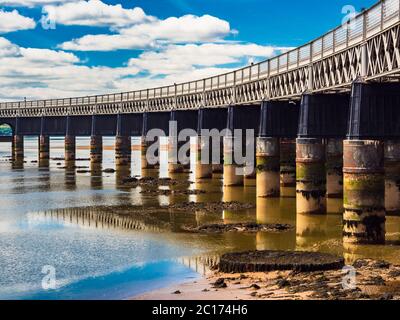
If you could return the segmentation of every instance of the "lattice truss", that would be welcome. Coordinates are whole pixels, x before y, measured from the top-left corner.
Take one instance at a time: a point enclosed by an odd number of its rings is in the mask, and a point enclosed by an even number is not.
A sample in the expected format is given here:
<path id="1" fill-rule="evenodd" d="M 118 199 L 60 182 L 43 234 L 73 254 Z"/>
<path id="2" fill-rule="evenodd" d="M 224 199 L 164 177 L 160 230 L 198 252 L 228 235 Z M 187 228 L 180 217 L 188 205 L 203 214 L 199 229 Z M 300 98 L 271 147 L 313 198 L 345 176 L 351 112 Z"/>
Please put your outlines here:
<path id="1" fill-rule="evenodd" d="M 358 43 L 339 51 L 313 56 L 304 62 L 299 60 L 297 64 L 287 65 L 286 69 L 281 70 L 270 73 L 260 73 L 257 79 L 250 78 L 242 79 L 235 84 L 231 81 L 224 83 L 223 87 L 211 85 L 206 85 L 192 92 L 188 90 L 178 94 L 169 93 L 165 96 L 155 96 L 134 98 L 130 101 L 99 103 L 94 102 L 80 105 L 45 105 L 13 108 L 0 110 L 0 117 L 15 117 L 20 116 L 29 117 L 75 115 L 106 114 L 155 112 L 177 110 L 191 110 L 206 107 L 210 108 L 238 104 L 255 103 L 267 99 L 283 99 L 298 98 L 307 90 L 317 92 L 346 89 L 350 88 L 352 82 L 362 75 L 362 71 L 366 70 L 367 80 L 384 79 L 400 75 L 400 26 L 397 22 L 395 25 L 376 34 L 364 42 Z M 366 51 L 366 62 L 362 56 Z M 367 64 L 362 66 L 363 60 Z"/>
<path id="2" fill-rule="evenodd" d="M 368 63 L 368 67 L 367 71 L 368 77 L 375 77 L 387 74 L 398 72 L 400 67 L 400 26 L 398 25 L 375 37 L 367 42 Z"/>
<path id="3" fill-rule="evenodd" d="M 312 68 L 313 84 L 313 90 L 324 90 L 351 84 L 361 73 L 361 46 L 357 46 L 340 53 L 331 56 L 313 64 Z"/>
<path id="4" fill-rule="evenodd" d="M 300 95 L 307 90 L 308 86 L 308 78 L 309 70 L 308 66 L 306 66 L 281 74 L 274 76 L 269 79 L 270 85 L 269 99 L 297 96 Z"/>

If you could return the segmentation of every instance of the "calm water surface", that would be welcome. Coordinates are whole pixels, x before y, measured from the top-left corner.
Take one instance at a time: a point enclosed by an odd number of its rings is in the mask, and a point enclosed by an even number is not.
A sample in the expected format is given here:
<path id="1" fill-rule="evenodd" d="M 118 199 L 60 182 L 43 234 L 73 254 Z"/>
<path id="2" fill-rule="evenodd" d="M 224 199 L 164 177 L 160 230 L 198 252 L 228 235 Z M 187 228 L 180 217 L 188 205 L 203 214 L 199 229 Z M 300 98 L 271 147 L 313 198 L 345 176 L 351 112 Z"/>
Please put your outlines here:
<path id="1" fill-rule="evenodd" d="M 342 225 L 342 204 L 340 200 L 329 200 L 329 214 L 325 216 L 296 216 L 295 198 L 265 199 L 256 199 L 254 181 L 241 188 L 223 188 L 221 178 L 193 183 L 189 188 L 209 191 L 200 195 L 158 196 L 141 192 L 141 188 L 127 188 L 120 183 L 119 174 L 90 174 L 62 169 L 63 161 L 51 160 L 49 169 L 39 169 L 37 163 L 37 138 L 25 138 L 25 162 L 23 169 L 13 169 L 7 158 L 10 154 L 11 144 L 0 143 L 0 240 L 0 299 L 124 299 L 154 289 L 167 286 L 173 283 L 192 280 L 207 272 L 207 266 L 217 261 L 218 255 L 226 251 L 254 249 L 313 250 L 334 253 L 345 257 L 347 263 L 363 257 L 384 259 L 394 263 L 400 263 L 400 217 L 387 217 L 387 234 L 388 244 L 384 246 L 360 246 L 344 247 L 341 239 Z M 183 232 L 184 226 L 197 226 L 205 223 L 218 222 L 229 222 L 258 221 L 264 223 L 287 223 L 297 226 L 293 231 L 281 233 L 198 235 Z M 156 208 L 184 201 L 208 202 L 213 201 L 231 201 L 250 202 L 256 204 L 256 208 L 233 212 L 228 211 L 213 213 L 176 211 Z M 104 155 L 103 168 L 114 168 L 113 138 L 104 138 Z M 62 158 L 64 154 L 63 139 L 51 138 L 51 158 Z M 89 158 L 89 138 L 77 138 L 77 158 Z M 41 284 L 50 267 L 55 269 L 56 289 L 44 290 Z M 131 175 L 141 175 L 139 152 L 133 151 Z M 168 176 L 165 151 L 161 156 L 160 177 Z M 195 182 L 193 174 L 181 174 L 171 177 Z M 156 209 L 147 214 L 137 214 L 137 207 Z M 90 162 L 83 160 L 76 163 L 79 167 L 88 167 Z"/>

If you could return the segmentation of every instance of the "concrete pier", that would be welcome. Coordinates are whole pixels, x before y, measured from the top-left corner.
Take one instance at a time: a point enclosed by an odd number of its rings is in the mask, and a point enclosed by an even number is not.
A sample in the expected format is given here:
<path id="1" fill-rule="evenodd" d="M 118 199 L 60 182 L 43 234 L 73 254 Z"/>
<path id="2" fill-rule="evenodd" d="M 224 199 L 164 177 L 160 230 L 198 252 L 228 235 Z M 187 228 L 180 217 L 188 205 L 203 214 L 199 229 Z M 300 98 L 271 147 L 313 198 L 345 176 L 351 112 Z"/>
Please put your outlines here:
<path id="1" fill-rule="evenodd" d="M 97 129 L 98 129 L 96 124 L 97 120 L 96 115 L 93 115 L 92 118 L 91 136 L 90 143 L 90 159 L 91 167 L 95 168 L 99 167 L 100 164 L 100 167 L 102 163 L 103 151 L 103 140 L 101 135 L 99 135 Z"/>
<path id="2" fill-rule="evenodd" d="M 131 138 L 125 124 L 127 120 L 125 120 L 123 114 L 118 114 L 117 119 L 117 123 L 115 143 L 115 164 L 117 168 L 121 167 L 125 167 L 130 168 L 131 164 L 131 160 L 132 148 Z"/>
<path id="3" fill-rule="evenodd" d="M 115 162 L 117 167 L 122 166 L 130 167 L 131 163 L 131 137 L 129 136 L 116 136 L 115 143 Z"/>
<path id="4" fill-rule="evenodd" d="M 218 163 L 213 163 L 212 166 L 212 173 L 215 174 L 222 174 L 224 170 L 224 157 L 223 140 L 221 137 L 220 146 L 219 158 Z"/>
<path id="5" fill-rule="evenodd" d="M 244 170 L 243 166 L 236 164 L 234 157 L 234 152 L 235 138 L 231 136 L 225 136 L 224 139 L 224 161 L 223 182 L 224 186 L 242 186 L 244 183 Z"/>
<path id="6" fill-rule="evenodd" d="M 66 165 L 75 163 L 76 157 L 76 137 L 72 135 L 67 135 L 64 140 L 65 154 L 65 159 Z"/>
<path id="7" fill-rule="evenodd" d="M 46 167 L 49 165 L 50 153 L 50 139 L 48 135 L 40 135 L 39 138 L 39 148 L 38 152 L 39 156 L 39 166 L 42 167 Z"/>
<path id="8" fill-rule="evenodd" d="M 385 141 L 384 148 L 384 158 L 385 180 L 385 206 L 387 215 L 400 215 L 400 140 L 389 140 Z"/>
<path id="9" fill-rule="evenodd" d="M 292 139 L 282 138 L 280 141 L 280 179 L 281 197 L 296 197 L 295 189 L 296 187 L 296 140 Z"/>
<path id="10" fill-rule="evenodd" d="M 344 242 L 353 243 L 364 243 L 379 244 L 385 242 L 385 216 L 384 199 L 385 195 L 384 168 L 384 149 L 382 141 L 366 140 L 346 140 L 344 143 L 344 178 Z"/>
<path id="11" fill-rule="evenodd" d="M 50 139 L 48 135 L 46 133 L 46 118 L 42 116 L 41 121 L 41 126 L 40 133 L 38 141 L 39 139 L 38 153 L 39 167 L 45 167 L 49 166 L 50 152 Z"/>
<path id="12" fill-rule="evenodd" d="M 68 116 L 66 122 L 66 129 L 64 141 L 65 156 L 65 163 L 67 168 L 71 168 L 71 167 L 75 166 L 76 154 L 76 138 L 73 131 L 73 127 L 72 120 L 70 116 Z"/>
<path id="13" fill-rule="evenodd" d="M 92 165 L 99 164 L 103 163 L 102 162 L 103 154 L 103 145 L 102 136 L 96 135 L 92 135 L 90 141 L 90 161 Z"/>
<path id="14" fill-rule="evenodd" d="M 13 161 L 18 164 L 21 163 L 23 163 L 24 159 L 24 136 L 19 134 L 17 134 L 13 136 Z"/>
<path id="15" fill-rule="evenodd" d="M 257 197 L 279 197 L 280 193 L 280 149 L 279 138 L 257 137 L 256 158 L 256 179 Z"/>
<path id="16" fill-rule="evenodd" d="M 213 166 L 211 162 L 210 137 L 206 136 L 207 137 L 198 136 L 196 146 L 196 162 L 195 175 L 196 179 L 208 179 L 212 178 L 213 170 Z"/>
<path id="17" fill-rule="evenodd" d="M 326 214 L 326 190 L 325 145 L 323 139 L 309 138 L 299 138 L 296 142 L 296 191 L 297 213 L 302 214 Z"/>
<path id="18" fill-rule="evenodd" d="M 178 157 L 178 152 L 180 148 L 184 143 L 180 142 L 177 141 L 177 137 L 170 136 L 169 138 L 168 145 L 168 172 L 171 173 L 183 173 L 183 172 L 185 168 L 184 164 L 180 163 Z"/>
<path id="19" fill-rule="evenodd" d="M 326 147 L 326 153 L 327 187 L 327 198 L 342 198 L 343 194 L 343 139 L 328 139 Z"/>
<path id="20" fill-rule="evenodd" d="M 157 169 L 158 166 L 155 164 L 151 164 L 147 157 L 147 153 L 149 146 L 153 143 L 148 142 L 145 137 L 142 137 L 141 140 L 141 147 L 140 145 L 141 153 L 141 168 L 144 169 Z M 159 141 L 155 143 L 158 143 L 159 145 Z"/>

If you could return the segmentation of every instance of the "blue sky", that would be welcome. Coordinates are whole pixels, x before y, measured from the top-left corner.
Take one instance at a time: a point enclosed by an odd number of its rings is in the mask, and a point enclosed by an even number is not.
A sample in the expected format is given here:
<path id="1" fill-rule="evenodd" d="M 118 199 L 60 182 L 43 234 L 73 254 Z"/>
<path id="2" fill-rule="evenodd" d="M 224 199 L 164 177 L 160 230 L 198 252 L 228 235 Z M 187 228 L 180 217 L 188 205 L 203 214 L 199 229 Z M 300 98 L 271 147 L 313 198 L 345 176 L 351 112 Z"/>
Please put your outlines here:
<path id="1" fill-rule="evenodd" d="M 308 0 L 302 1 L 240 0 L 130 0 L 0 0 L 0 100 L 13 100 L 25 97 L 34 99 L 64 96 L 72 96 L 133 90 L 151 86 L 157 86 L 212 75 L 245 65 L 253 61 L 259 61 L 309 41 L 340 24 L 343 17 L 342 8 L 346 5 L 352 5 L 357 11 L 372 5 L 376 0 L 334 0 L 326 1 Z M 44 13 L 55 25 L 55 29 L 43 28 L 40 20 Z"/>

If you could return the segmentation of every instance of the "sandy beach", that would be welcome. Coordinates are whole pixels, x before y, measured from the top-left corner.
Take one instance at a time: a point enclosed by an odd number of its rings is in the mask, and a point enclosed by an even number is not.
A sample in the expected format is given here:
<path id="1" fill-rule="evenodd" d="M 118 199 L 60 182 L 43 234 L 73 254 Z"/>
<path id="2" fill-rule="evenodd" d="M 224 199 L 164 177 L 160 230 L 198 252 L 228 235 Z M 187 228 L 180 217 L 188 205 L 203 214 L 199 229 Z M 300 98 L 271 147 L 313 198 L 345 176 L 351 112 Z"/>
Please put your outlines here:
<path id="1" fill-rule="evenodd" d="M 215 271 L 200 280 L 176 285 L 146 293 L 132 298 L 132 300 L 328 300 L 400 300 L 400 266 L 390 264 L 382 261 L 368 260 L 359 260 L 354 263 L 355 278 L 349 278 L 350 273 L 340 270 L 316 272 L 279 271 L 263 273 L 226 274 Z"/>

